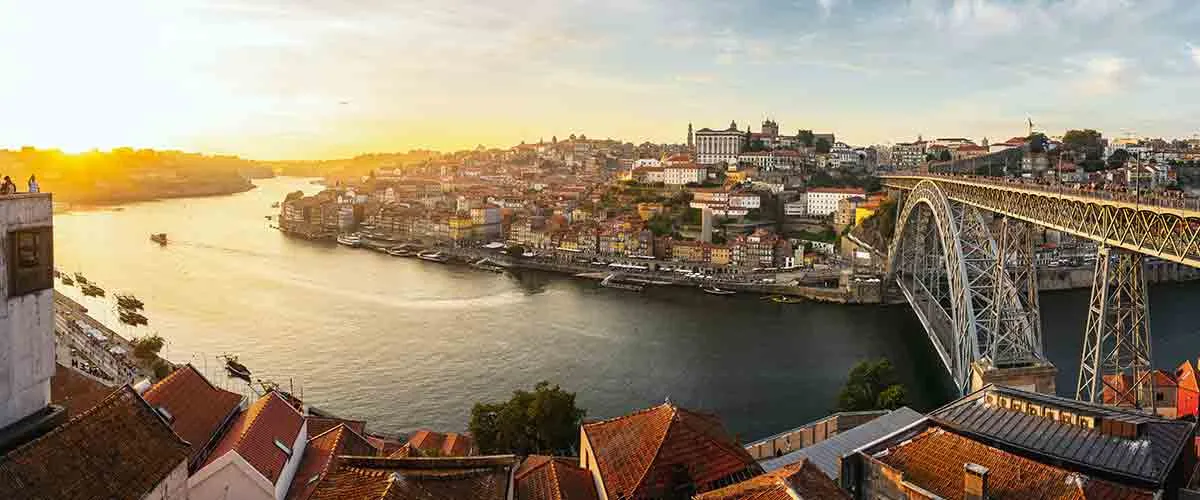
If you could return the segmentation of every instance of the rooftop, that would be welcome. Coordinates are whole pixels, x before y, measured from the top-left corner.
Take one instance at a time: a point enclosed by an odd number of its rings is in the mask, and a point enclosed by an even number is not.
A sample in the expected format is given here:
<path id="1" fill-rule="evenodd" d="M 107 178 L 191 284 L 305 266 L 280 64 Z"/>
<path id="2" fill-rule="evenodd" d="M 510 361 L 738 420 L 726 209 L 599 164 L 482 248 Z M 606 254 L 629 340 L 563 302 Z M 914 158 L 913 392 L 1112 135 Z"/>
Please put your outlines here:
<path id="1" fill-rule="evenodd" d="M 459 457 L 471 455 L 474 448 L 473 438 L 469 435 L 456 433 L 442 433 L 425 430 L 419 430 L 410 437 L 407 444 L 412 448 L 421 452 L 422 454 L 447 457 Z"/>
<path id="2" fill-rule="evenodd" d="M 842 499 L 849 500 L 851 497 L 820 470 L 808 460 L 802 459 L 800 461 L 748 480 L 696 496 L 694 500 L 787 500 L 804 499 L 837 500 Z"/>
<path id="3" fill-rule="evenodd" d="M 906 407 L 902 407 L 849 430 L 835 435 L 817 444 L 774 458 L 760 462 L 765 471 L 773 471 L 800 461 L 806 461 L 817 467 L 829 477 L 835 479 L 840 476 L 842 457 L 862 447 L 923 419 L 923 415 Z"/>
<path id="4" fill-rule="evenodd" d="M 274 390 L 255 401 L 245 412 L 238 415 L 205 463 L 206 466 L 227 453 L 237 453 L 268 480 L 272 485 L 277 481 L 284 466 L 290 460 L 290 454 L 281 450 L 275 443 L 276 439 L 289 447 L 295 442 L 304 422 L 303 416 L 279 395 Z"/>
<path id="5" fill-rule="evenodd" d="M 341 457 L 338 469 L 329 473 L 318 485 L 310 499 L 317 500 L 334 499 L 338 500 L 353 499 L 407 500 L 448 499 L 503 500 L 508 497 L 509 478 L 518 461 L 512 455 L 454 458 L 385 458 L 346 456 Z"/>
<path id="6" fill-rule="evenodd" d="M 594 500 L 598 498 L 592 474 L 578 466 L 578 458 L 556 457 L 534 455 L 526 458 L 522 463 L 515 476 L 518 500 Z"/>
<path id="7" fill-rule="evenodd" d="M 190 364 L 185 364 L 145 391 L 142 396 L 153 408 L 166 410 L 163 414 L 177 434 L 192 445 L 190 460 L 199 459 L 207 444 L 216 437 L 220 430 L 238 408 L 242 400 L 242 396 L 219 388 L 213 385 Z"/>
<path id="8" fill-rule="evenodd" d="M 304 500 L 309 498 L 317 487 L 321 478 L 332 470 L 337 470 L 340 455 L 373 455 L 375 450 L 368 441 L 346 424 L 339 424 L 335 427 L 327 430 L 309 439 L 302 460 L 289 488 L 287 499 L 292 500 Z"/>
<path id="9" fill-rule="evenodd" d="M 95 406 L 48 433 L 0 457 L 0 498 L 80 498 L 139 499 L 148 494 L 176 468 L 186 463 L 189 447 L 131 387 L 123 386 L 112 393 Z"/>
<path id="10" fill-rule="evenodd" d="M 761 468 L 746 451 L 727 433 L 719 419 L 715 416 L 679 408 L 670 404 L 658 406 L 613 419 L 583 425 L 582 431 L 591 447 L 607 493 L 610 498 L 648 496 L 654 496 L 671 487 L 671 483 L 679 480 L 677 470 L 680 465 L 688 469 L 689 475 L 686 479 L 695 485 L 695 492 L 705 492 L 761 474 Z"/>
<path id="11" fill-rule="evenodd" d="M 114 388 L 108 387 L 93 379 L 61 364 L 57 364 L 55 373 L 51 379 L 51 403 L 65 407 L 70 415 L 77 415 L 93 407 L 102 401 L 113 392 Z"/>

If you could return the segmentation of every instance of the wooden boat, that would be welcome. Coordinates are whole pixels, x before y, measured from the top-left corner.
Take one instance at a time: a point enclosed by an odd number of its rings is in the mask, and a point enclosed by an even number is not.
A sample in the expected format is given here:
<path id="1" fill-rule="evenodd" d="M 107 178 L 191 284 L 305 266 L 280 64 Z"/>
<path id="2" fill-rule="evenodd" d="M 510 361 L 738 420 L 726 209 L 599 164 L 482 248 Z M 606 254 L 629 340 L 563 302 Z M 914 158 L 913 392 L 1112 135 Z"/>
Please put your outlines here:
<path id="1" fill-rule="evenodd" d="M 804 299 L 796 297 L 780 296 L 775 296 L 770 299 L 774 302 L 785 304 L 793 304 L 800 303 L 804 302 Z"/>
<path id="2" fill-rule="evenodd" d="M 165 246 L 168 244 L 167 233 L 154 233 L 156 234 L 151 234 L 150 238 L 153 242 L 157 243 L 161 246 Z"/>
<path id="3" fill-rule="evenodd" d="M 76 272 L 75 274 L 74 272 L 74 280 L 80 284 L 81 285 L 85 285 L 89 283 L 89 282 L 80 272 Z"/>
<path id="4" fill-rule="evenodd" d="M 148 319 L 143 315 L 131 310 L 122 309 L 119 312 L 120 321 L 131 326 L 148 325 Z"/>
<path id="5" fill-rule="evenodd" d="M 74 280 L 69 276 L 64 274 L 63 276 L 62 274 L 61 280 L 63 284 L 69 286 L 73 286 L 74 284 Z"/>
<path id="6" fill-rule="evenodd" d="M 105 290 L 94 284 L 90 283 L 85 283 L 87 284 L 82 285 L 82 292 L 85 296 L 94 297 L 104 297 L 106 294 Z"/>
<path id="7" fill-rule="evenodd" d="M 227 354 L 220 357 L 226 361 L 225 368 L 230 376 L 244 380 L 248 383 L 252 382 L 251 377 L 251 373 L 247 367 L 239 362 L 238 361 L 238 356 Z"/>
<path id="8" fill-rule="evenodd" d="M 418 258 L 429 261 L 439 263 L 444 263 L 450 260 L 450 257 L 439 252 L 433 251 L 424 251 L 417 254 Z"/>
<path id="9" fill-rule="evenodd" d="M 705 285 L 700 288 L 706 293 L 716 295 L 732 295 L 736 294 L 736 291 L 728 290 L 724 290 L 712 285 Z"/>
<path id="10" fill-rule="evenodd" d="M 144 303 L 140 300 L 131 294 L 115 294 L 119 308 L 135 311 L 144 309 Z"/>

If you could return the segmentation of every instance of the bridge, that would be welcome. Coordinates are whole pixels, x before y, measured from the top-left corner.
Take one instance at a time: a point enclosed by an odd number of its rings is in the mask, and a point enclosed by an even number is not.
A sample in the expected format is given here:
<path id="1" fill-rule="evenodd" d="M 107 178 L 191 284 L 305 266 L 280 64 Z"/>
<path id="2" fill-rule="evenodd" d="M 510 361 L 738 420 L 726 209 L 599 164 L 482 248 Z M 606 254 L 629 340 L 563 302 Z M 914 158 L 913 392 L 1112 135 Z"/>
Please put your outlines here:
<path id="1" fill-rule="evenodd" d="M 963 393 L 991 381 L 1053 393 L 1054 367 L 1043 353 L 1032 235 L 1036 225 L 1097 242 L 1098 255 L 1076 393 L 1078 399 L 1096 402 L 1106 399 L 1113 404 L 1153 409 L 1154 398 L 1146 288 L 1142 269 L 1146 255 L 1200 268 L 1200 201 L 1092 191 L 999 178 L 922 173 L 898 173 L 882 176 L 884 186 L 901 194 L 894 237 L 888 252 L 888 272 L 915 311 L 941 360 Z"/>

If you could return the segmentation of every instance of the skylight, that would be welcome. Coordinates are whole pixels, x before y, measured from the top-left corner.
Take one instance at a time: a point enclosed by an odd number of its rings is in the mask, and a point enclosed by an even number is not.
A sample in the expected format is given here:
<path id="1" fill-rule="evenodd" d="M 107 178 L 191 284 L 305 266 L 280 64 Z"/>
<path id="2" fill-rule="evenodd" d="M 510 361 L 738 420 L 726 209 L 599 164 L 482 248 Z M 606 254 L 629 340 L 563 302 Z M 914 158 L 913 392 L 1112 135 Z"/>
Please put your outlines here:
<path id="1" fill-rule="evenodd" d="M 291 448 L 290 448 L 278 439 L 274 439 L 274 444 L 289 457 L 291 456 L 292 452 Z"/>

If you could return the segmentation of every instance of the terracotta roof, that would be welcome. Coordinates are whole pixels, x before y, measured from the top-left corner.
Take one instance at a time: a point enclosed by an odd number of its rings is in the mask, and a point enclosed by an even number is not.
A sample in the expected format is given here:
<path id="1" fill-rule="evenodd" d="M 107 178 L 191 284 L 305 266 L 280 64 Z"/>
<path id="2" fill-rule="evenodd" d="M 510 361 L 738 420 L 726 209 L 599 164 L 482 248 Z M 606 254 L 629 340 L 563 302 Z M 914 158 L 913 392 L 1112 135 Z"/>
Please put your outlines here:
<path id="1" fill-rule="evenodd" d="M 441 499 L 503 500 L 507 498 L 510 475 L 516 464 L 515 456 L 503 456 L 435 458 L 401 458 L 341 457 L 338 469 L 329 473 L 318 485 L 310 500 L 337 499 L 422 500 Z"/>
<path id="2" fill-rule="evenodd" d="M 394 438 L 370 433 L 364 433 L 363 435 L 372 446 L 378 450 L 378 455 L 383 456 L 388 456 L 405 446 L 405 443 Z"/>
<path id="3" fill-rule="evenodd" d="M 127 385 L 111 394 L 95 406 L 48 433 L 0 457 L 0 498 L 67 499 L 79 498 L 140 499 L 151 491 L 188 458 L 188 444 L 172 431 L 165 421 Z"/>
<path id="4" fill-rule="evenodd" d="M 963 470 L 968 462 L 988 468 L 988 497 L 996 499 L 1014 498 L 1071 499 L 1154 499 L 1153 492 L 1086 476 L 1003 451 L 938 428 L 932 428 L 921 433 L 910 441 L 891 448 L 884 454 L 878 454 L 876 459 L 903 473 L 903 479 L 944 498 L 954 500 L 963 498 Z"/>
<path id="5" fill-rule="evenodd" d="M 665 404 L 614 419 L 584 425 L 582 429 L 593 452 L 607 494 L 610 498 L 650 496 L 659 495 L 670 483 L 679 479 L 679 465 L 685 467 L 687 479 L 694 484 L 696 492 L 708 491 L 761 473 L 761 469 L 754 460 L 726 431 L 717 417 Z"/>
<path id="6" fill-rule="evenodd" d="M 1185 361 L 1180 364 L 1176 371 L 1176 375 L 1178 382 L 1178 387 L 1182 389 L 1189 390 L 1193 392 L 1200 392 L 1200 385 L 1198 385 L 1195 371 L 1190 361 Z"/>
<path id="7" fill-rule="evenodd" d="M 336 470 L 341 455 L 369 456 L 375 453 L 375 448 L 347 424 L 339 424 L 335 427 L 327 430 L 309 439 L 304 452 L 303 458 L 288 490 L 288 499 L 297 500 L 308 499 L 316 489 L 320 479 L 332 470 Z"/>
<path id="8" fill-rule="evenodd" d="M 143 397 L 152 407 L 165 409 L 174 432 L 193 445 L 189 462 L 201 459 L 200 455 L 211 441 L 215 439 L 223 425 L 227 423 L 242 401 L 242 395 L 221 389 L 211 384 L 205 377 L 190 364 L 185 364 L 145 391 Z"/>
<path id="9" fill-rule="evenodd" d="M 305 418 L 308 425 L 307 432 L 309 436 L 316 436 L 336 427 L 341 424 L 344 424 L 352 430 L 360 435 L 365 433 L 365 421 L 345 419 L 334 417 L 328 417 L 314 416 L 310 415 Z"/>
<path id="10" fill-rule="evenodd" d="M 694 500 L 792 500 L 796 498 L 825 500 L 850 499 L 849 494 L 840 488 L 815 465 L 805 459 L 754 478 L 697 496 Z"/>
<path id="11" fill-rule="evenodd" d="M 227 453 L 237 453 L 266 478 L 273 485 L 290 457 L 275 444 L 275 439 L 289 447 L 294 444 L 304 422 L 303 416 L 273 390 L 260 398 L 236 418 L 206 461 L 205 466 Z"/>
<path id="12" fill-rule="evenodd" d="M 93 407 L 113 392 L 114 388 L 106 386 L 71 368 L 57 364 L 55 373 L 51 379 L 51 403 L 65 407 L 69 416 L 77 415 Z"/>
<path id="13" fill-rule="evenodd" d="M 518 469 L 515 476 L 518 500 L 594 500 L 598 498 L 593 478 L 590 472 L 578 466 L 578 458 L 554 457 L 535 455 L 526 458 Z"/>
<path id="14" fill-rule="evenodd" d="M 471 455 L 474 447 L 473 439 L 470 435 L 455 433 L 442 433 L 425 430 L 419 430 L 410 437 L 408 444 L 425 455 L 433 454 L 437 456 L 458 457 Z"/>
<path id="15" fill-rule="evenodd" d="M 812 188 L 807 190 L 807 193 L 828 193 L 851 194 L 858 194 L 862 195 L 866 192 L 861 188 Z"/>

